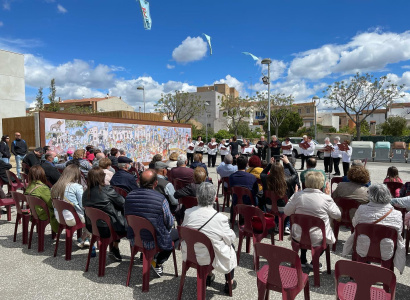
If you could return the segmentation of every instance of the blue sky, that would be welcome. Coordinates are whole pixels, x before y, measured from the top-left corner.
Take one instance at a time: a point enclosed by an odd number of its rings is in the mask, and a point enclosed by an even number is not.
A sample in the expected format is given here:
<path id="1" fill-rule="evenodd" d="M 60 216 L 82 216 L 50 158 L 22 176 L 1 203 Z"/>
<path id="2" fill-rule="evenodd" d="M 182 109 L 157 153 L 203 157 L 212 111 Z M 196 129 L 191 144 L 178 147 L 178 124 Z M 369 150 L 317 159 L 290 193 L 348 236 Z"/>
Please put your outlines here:
<path id="1" fill-rule="evenodd" d="M 273 60 L 272 70 L 273 92 L 292 94 L 298 102 L 309 100 L 315 94 L 321 96 L 326 85 L 342 78 L 346 78 L 357 72 L 370 72 L 378 76 L 387 74 L 393 82 L 410 85 L 410 26 L 408 21 L 409 1 L 352 0 L 348 1 L 248 1 L 236 0 L 214 1 L 168 1 L 150 0 L 153 25 L 150 31 L 144 30 L 139 4 L 134 0 L 0 0 L 0 48 L 25 53 L 26 81 L 26 102 L 31 105 L 39 86 L 48 87 L 51 78 L 57 78 L 57 95 L 64 99 L 101 96 L 108 92 L 112 95 L 120 96 L 136 108 L 142 105 L 142 94 L 135 87 L 142 85 L 146 86 L 147 108 L 152 109 L 155 102 L 165 93 L 174 90 L 194 91 L 195 87 L 216 82 L 225 82 L 239 90 L 243 96 L 267 89 L 261 83 L 261 73 L 266 71 L 259 63 L 240 53 L 244 51 L 250 52 L 260 58 L 269 57 Z M 213 55 L 209 55 L 202 33 L 206 33 L 212 37 Z"/>

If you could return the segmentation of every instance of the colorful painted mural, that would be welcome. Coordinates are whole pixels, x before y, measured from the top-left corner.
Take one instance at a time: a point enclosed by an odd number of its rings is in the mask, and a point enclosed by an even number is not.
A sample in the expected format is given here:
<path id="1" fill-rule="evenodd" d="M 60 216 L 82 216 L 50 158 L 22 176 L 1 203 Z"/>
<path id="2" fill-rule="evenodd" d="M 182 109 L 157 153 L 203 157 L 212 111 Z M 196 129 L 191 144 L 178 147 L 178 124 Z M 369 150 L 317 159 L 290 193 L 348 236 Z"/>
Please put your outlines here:
<path id="1" fill-rule="evenodd" d="M 45 118 L 45 144 L 49 146 L 55 151 L 60 154 L 66 153 L 67 150 L 83 149 L 88 145 L 92 145 L 102 150 L 114 148 L 123 149 L 126 151 L 128 157 L 139 162 L 149 162 L 155 154 L 161 153 L 165 159 L 172 152 L 184 153 L 187 146 L 187 141 L 191 134 L 191 128 L 137 124 L 113 123 L 93 121 L 71 120 L 51 118 Z"/>

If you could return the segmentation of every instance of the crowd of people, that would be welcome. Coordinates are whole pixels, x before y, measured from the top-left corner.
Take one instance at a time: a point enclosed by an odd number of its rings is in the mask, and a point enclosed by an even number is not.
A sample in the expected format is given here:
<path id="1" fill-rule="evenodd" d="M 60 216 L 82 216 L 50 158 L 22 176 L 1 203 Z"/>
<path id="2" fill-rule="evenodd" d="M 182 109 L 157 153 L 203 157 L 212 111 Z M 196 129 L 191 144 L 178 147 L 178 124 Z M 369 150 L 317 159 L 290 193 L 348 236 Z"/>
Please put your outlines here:
<path id="1" fill-rule="evenodd" d="M 234 210 L 239 200 L 233 194 L 229 217 L 215 210 L 216 186 L 209 176 L 209 168 L 215 167 L 217 152 L 221 154 L 221 162 L 215 170 L 221 179 L 227 178 L 223 185 L 224 190 L 235 187 L 249 189 L 251 197 L 243 200 L 244 204 L 257 206 L 264 212 L 270 212 L 273 204 L 271 199 L 265 197 L 266 191 L 272 191 L 277 197 L 276 204 L 280 213 L 287 216 L 282 228 L 271 228 L 277 231 L 282 230 L 297 242 L 301 240 L 301 230 L 297 225 L 290 227 L 289 215 L 302 214 L 317 217 L 323 220 L 326 230 L 326 243 L 330 245 L 336 242 L 331 223 L 341 218 L 341 211 L 333 199 L 350 197 L 361 204 L 358 210 L 351 212 L 353 226 L 362 223 L 369 223 L 385 225 L 397 230 L 398 238 L 395 253 L 392 241 L 384 241 L 381 246 L 383 259 L 388 259 L 394 255 L 394 265 L 402 274 L 405 264 L 405 253 L 404 242 L 401 236 L 403 226 L 401 213 L 391 206 L 396 205 L 410 209 L 410 184 L 406 183 L 392 195 L 387 186 L 381 183 L 371 183 L 369 172 L 360 160 L 350 163 L 351 148 L 348 141 L 342 147 L 338 137 L 332 145 L 329 139 L 325 140 L 324 170 L 317 166 L 317 160 L 313 156 L 315 146 L 310 137 L 304 136 L 302 158 L 302 170 L 305 163 L 307 168 L 299 174 L 296 170 L 296 160 L 292 155 L 292 145 L 289 138 L 281 143 L 274 135 L 270 145 L 262 136 L 254 151 L 246 152 L 247 142 L 239 143 L 235 136 L 230 141 L 223 140 L 218 144 L 213 137 L 208 145 L 208 165 L 202 162 L 205 146 L 200 136 L 195 144 L 190 138 L 186 154 L 171 153 L 168 159 L 157 153 L 148 166 L 133 162 L 123 150 L 114 148 L 103 152 L 90 146 L 85 149 L 78 149 L 59 158 L 50 147 L 38 148 L 27 153 L 27 145 L 17 132 L 9 150 L 9 136 L 3 136 L 0 145 L 2 156 L 0 163 L 0 177 L 5 184 L 9 183 L 4 171 L 12 168 L 9 162 L 11 152 L 16 158 L 18 178 L 25 171 L 28 176 L 28 185 L 24 193 L 42 199 L 49 209 L 48 214 L 36 207 L 40 219 L 47 219 L 49 214 L 52 231 L 57 232 L 59 223 L 58 214 L 53 207 L 52 199 L 58 199 L 72 204 L 80 220 L 86 225 L 81 236 L 76 237 L 78 247 L 90 247 L 91 223 L 84 211 L 84 207 L 93 207 L 101 210 L 110 216 L 112 228 L 120 236 L 127 236 L 131 246 L 135 243 L 133 230 L 127 226 L 126 215 L 133 215 L 145 218 L 150 221 L 156 231 L 156 240 L 161 251 L 155 255 L 151 264 L 158 277 L 163 275 L 163 265 L 171 255 L 174 245 L 180 242 L 174 221 L 183 226 L 199 230 L 211 239 L 215 252 L 215 259 L 212 263 L 216 271 L 226 274 L 224 293 L 229 293 L 229 279 L 235 289 L 234 271 L 237 261 L 234 245 L 236 234 L 229 225 L 235 217 Z M 340 159 L 343 164 L 344 177 L 333 192 L 326 175 L 334 168 L 336 176 L 341 174 L 339 169 Z M 403 182 L 396 167 L 389 167 L 384 183 Z M 195 249 L 199 264 L 210 264 L 206 249 L 198 245 Z M 197 197 L 198 205 L 187 209 L 179 204 L 179 199 L 187 196 Z M 155 249 L 155 243 L 152 235 L 146 232 L 141 234 L 145 249 Z M 369 240 L 361 236 L 356 251 L 362 256 L 367 255 Z M 121 261 L 122 257 L 118 245 L 121 240 L 115 240 L 109 254 L 114 260 Z M 310 232 L 313 245 L 319 245 L 322 241 L 321 232 L 316 228 Z M 353 246 L 353 234 L 343 246 L 343 255 L 351 254 Z M 101 237 L 108 237 L 110 233 L 107 224 L 97 223 Z M 301 266 L 312 268 L 312 264 L 307 261 L 306 250 L 301 250 Z M 65 211 L 63 215 L 67 225 L 75 225 L 74 215 Z M 186 260 L 186 244 L 181 242 L 182 258 Z M 207 284 L 211 285 L 216 275 L 209 274 Z M 116 192 L 116 187 L 126 192 L 125 197 Z M 410 225 L 410 212 L 405 219 L 406 225 Z M 267 147 L 271 147 L 271 157 L 267 157 Z M 23 172 L 18 165 L 23 162 Z M 8 196 L 2 191 L 1 197 Z"/>

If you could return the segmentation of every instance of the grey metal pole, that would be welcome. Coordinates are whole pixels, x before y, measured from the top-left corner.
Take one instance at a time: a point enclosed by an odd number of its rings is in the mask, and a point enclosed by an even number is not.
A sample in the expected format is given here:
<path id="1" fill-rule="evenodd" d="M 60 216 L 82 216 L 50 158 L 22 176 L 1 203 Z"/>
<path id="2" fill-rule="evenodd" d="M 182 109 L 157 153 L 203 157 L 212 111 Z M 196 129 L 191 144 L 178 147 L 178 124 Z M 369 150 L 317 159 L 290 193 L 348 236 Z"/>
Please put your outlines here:
<path id="1" fill-rule="evenodd" d="M 207 144 L 208 138 L 208 128 L 207 124 L 208 120 L 207 114 L 208 114 L 206 109 L 206 125 L 205 123 L 206 129 L 206 137 L 205 144 Z"/>
<path id="2" fill-rule="evenodd" d="M 315 125 L 314 130 L 314 136 L 315 140 L 317 140 L 317 136 L 316 138 L 317 132 L 317 125 L 316 110 L 316 100 L 314 100 L 314 125 L 315 123 L 314 127 Z"/>
<path id="3" fill-rule="evenodd" d="M 146 113 L 145 108 L 145 86 L 143 89 L 143 95 L 144 109 L 144 113 Z"/>
<path id="4" fill-rule="evenodd" d="M 270 90 L 270 64 L 268 64 L 268 135 L 268 146 L 267 157 L 267 161 L 270 162 L 271 156 L 271 150 L 270 146 L 271 138 L 271 125 L 270 121 L 271 115 L 271 109 Z"/>

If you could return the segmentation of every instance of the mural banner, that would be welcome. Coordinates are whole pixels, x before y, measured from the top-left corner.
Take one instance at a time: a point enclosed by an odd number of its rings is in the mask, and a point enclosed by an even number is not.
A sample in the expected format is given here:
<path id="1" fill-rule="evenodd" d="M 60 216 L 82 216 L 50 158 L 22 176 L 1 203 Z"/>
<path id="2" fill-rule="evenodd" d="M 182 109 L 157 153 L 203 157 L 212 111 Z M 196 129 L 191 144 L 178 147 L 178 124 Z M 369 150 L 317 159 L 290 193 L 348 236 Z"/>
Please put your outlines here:
<path id="1" fill-rule="evenodd" d="M 44 120 L 44 125 L 45 145 L 49 146 L 59 154 L 63 154 L 70 150 L 83 149 L 88 145 L 92 145 L 101 150 L 116 148 L 125 150 L 129 158 L 139 162 L 149 162 L 155 154 L 162 154 L 166 160 L 171 152 L 185 153 L 187 146 L 189 137 L 191 137 L 191 128 L 181 127 L 168 126 L 151 125 L 124 123 L 114 123 L 98 121 L 73 120 L 61 118 L 46 118 Z"/>

